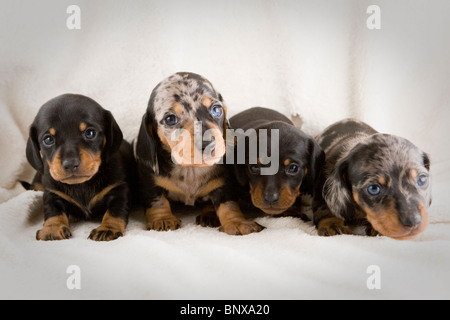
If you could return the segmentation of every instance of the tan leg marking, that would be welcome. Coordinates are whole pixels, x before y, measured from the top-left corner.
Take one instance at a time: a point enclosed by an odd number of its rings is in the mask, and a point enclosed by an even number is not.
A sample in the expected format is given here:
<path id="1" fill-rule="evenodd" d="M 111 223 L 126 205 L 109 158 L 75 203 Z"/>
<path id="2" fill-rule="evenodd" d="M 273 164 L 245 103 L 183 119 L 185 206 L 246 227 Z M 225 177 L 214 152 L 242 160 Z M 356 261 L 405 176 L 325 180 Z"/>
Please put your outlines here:
<path id="1" fill-rule="evenodd" d="M 62 240 L 67 239 L 71 237 L 71 233 L 69 227 L 69 221 L 67 216 L 64 212 L 61 215 L 53 217 L 48 218 L 44 223 L 43 229 L 37 231 L 36 236 L 36 240 L 42 240 L 46 241 L 51 240 Z"/>
<path id="2" fill-rule="evenodd" d="M 217 215 L 220 221 L 221 225 L 220 231 L 222 231 L 230 235 L 246 235 L 255 232 L 259 232 L 265 228 L 254 221 L 250 221 L 244 218 L 244 216 L 240 209 L 238 204 L 233 201 L 227 201 L 229 202 L 222 203 L 217 210 Z"/>
<path id="3" fill-rule="evenodd" d="M 145 215 L 147 222 L 147 230 L 152 230 L 163 231 L 174 230 L 178 229 L 181 225 L 181 221 L 175 217 L 172 213 L 169 202 L 163 194 L 158 200 L 152 203 L 152 207 L 146 209 Z"/>
<path id="4" fill-rule="evenodd" d="M 107 241 L 114 240 L 122 236 L 125 232 L 126 227 L 126 223 L 123 219 L 116 217 L 111 216 L 110 212 L 107 210 L 103 217 L 101 225 L 97 228 L 92 230 L 89 236 L 89 239 L 97 241 Z"/>
<path id="5" fill-rule="evenodd" d="M 346 226 L 343 219 L 336 217 L 329 217 L 331 218 L 327 218 L 323 219 L 319 222 L 317 227 L 319 236 L 331 236 L 343 234 L 352 234 L 351 229 Z"/>
<path id="6" fill-rule="evenodd" d="M 197 224 L 202 226 L 203 227 L 211 227 L 215 228 L 220 226 L 220 222 L 217 216 L 215 209 L 213 205 L 207 205 L 202 208 L 202 213 L 198 216 L 196 218 L 196 222 Z"/>

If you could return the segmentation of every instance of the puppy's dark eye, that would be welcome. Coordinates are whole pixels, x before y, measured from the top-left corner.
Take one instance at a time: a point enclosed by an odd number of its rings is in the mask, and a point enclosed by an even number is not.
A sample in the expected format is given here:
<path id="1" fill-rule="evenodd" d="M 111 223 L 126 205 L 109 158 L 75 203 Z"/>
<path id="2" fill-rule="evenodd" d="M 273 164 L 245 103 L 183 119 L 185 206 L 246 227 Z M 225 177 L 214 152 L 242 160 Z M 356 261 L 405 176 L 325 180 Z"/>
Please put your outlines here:
<path id="1" fill-rule="evenodd" d="M 368 186 L 367 191 L 370 195 L 375 196 L 379 195 L 381 192 L 381 186 L 377 184 L 373 184 L 373 185 Z"/>
<path id="2" fill-rule="evenodd" d="M 168 114 L 170 115 L 166 115 L 164 119 L 165 124 L 169 126 L 173 126 L 177 124 L 179 120 L 178 120 L 177 116 L 176 116 L 172 114 Z"/>
<path id="3" fill-rule="evenodd" d="M 294 164 L 290 164 L 286 170 L 286 173 L 289 175 L 296 175 L 299 171 L 299 169 L 298 165 Z"/>
<path id="4" fill-rule="evenodd" d="M 93 128 L 89 128 L 84 131 L 84 135 L 86 139 L 91 140 L 95 138 L 96 138 L 97 134 L 96 130 L 92 129 Z"/>
<path id="5" fill-rule="evenodd" d="M 425 174 L 420 174 L 417 179 L 417 185 L 420 187 L 424 188 L 428 186 L 428 176 Z"/>
<path id="6" fill-rule="evenodd" d="M 211 111 L 211 113 L 214 117 L 219 118 L 223 115 L 223 110 L 222 106 L 218 105 L 216 105 L 212 107 L 210 113 Z"/>
<path id="7" fill-rule="evenodd" d="M 44 145 L 48 146 L 52 146 L 55 142 L 55 138 L 52 135 L 48 134 L 44 136 L 43 141 Z"/>
<path id="8" fill-rule="evenodd" d="M 250 165 L 249 168 L 250 173 L 256 175 L 260 174 L 260 167 L 256 164 L 252 164 L 254 165 Z"/>

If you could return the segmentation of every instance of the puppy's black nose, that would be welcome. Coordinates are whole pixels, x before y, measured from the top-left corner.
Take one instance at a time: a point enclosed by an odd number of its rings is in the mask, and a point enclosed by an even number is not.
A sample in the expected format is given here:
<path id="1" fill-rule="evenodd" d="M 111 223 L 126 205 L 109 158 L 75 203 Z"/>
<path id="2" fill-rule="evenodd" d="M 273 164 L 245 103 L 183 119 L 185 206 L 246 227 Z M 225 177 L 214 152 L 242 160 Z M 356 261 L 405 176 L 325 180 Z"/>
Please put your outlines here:
<path id="1" fill-rule="evenodd" d="M 418 227 L 421 223 L 422 222 L 422 218 L 420 214 L 408 214 L 407 216 L 403 217 L 400 218 L 400 221 L 403 226 L 407 228 L 414 228 Z"/>
<path id="2" fill-rule="evenodd" d="M 79 168 L 80 164 L 80 159 L 78 158 L 71 158 L 67 159 L 64 159 L 62 162 L 62 167 L 67 171 L 75 171 Z"/>
<path id="3" fill-rule="evenodd" d="M 212 152 L 215 148 L 216 144 L 214 137 L 210 140 L 212 141 L 197 141 L 196 140 L 195 145 L 198 150 L 205 151 L 206 148 L 208 148 L 208 150 Z"/>
<path id="4" fill-rule="evenodd" d="M 265 191 L 263 195 L 265 202 L 270 204 L 274 204 L 278 202 L 280 198 L 280 196 L 279 192 L 267 191 L 269 192 Z"/>
<path id="5" fill-rule="evenodd" d="M 209 145 L 209 150 L 212 151 L 215 149 L 216 143 L 214 138 L 210 141 L 203 141 L 202 147 L 202 151 L 204 151 Z"/>

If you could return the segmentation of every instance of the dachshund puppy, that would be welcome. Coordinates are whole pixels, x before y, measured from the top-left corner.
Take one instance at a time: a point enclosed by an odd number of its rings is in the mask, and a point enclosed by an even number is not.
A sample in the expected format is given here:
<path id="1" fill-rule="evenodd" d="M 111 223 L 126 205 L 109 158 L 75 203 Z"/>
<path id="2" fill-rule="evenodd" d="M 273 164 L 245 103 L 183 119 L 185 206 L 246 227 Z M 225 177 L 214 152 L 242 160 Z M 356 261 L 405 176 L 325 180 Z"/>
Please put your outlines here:
<path id="1" fill-rule="evenodd" d="M 340 234 L 351 234 L 382 235 L 401 240 L 412 239 L 426 229 L 428 222 L 427 208 L 431 205 L 430 162 L 429 156 L 407 140 L 396 136 L 379 133 L 363 122 L 349 119 L 336 123 L 327 128 L 317 139 L 326 154 L 326 162 L 321 179 L 322 193 L 317 192 L 318 197 L 314 200 L 314 221 L 320 235 L 325 236 Z"/>
<path id="2" fill-rule="evenodd" d="M 159 83 L 152 91 L 146 112 L 143 117 L 135 148 L 135 154 L 138 165 L 138 169 L 141 201 L 146 210 L 147 229 L 163 231 L 179 229 L 181 221 L 173 215 L 169 201 L 178 201 L 188 205 L 193 205 L 197 202 L 207 201 L 212 203 L 214 207 L 209 207 L 197 218 L 197 222 L 203 226 L 221 226 L 220 230 L 231 235 L 243 235 L 260 231 L 264 228 L 255 222 L 245 219 L 236 201 L 230 174 L 227 173 L 227 166 L 221 163 L 226 150 L 225 136 L 228 123 L 226 116 L 227 110 L 222 97 L 207 79 L 199 75 L 191 73 L 176 73 Z"/>
<path id="3" fill-rule="evenodd" d="M 255 107 L 240 113 L 230 118 L 230 126 L 236 130 L 235 134 L 238 138 L 236 149 L 237 155 L 234 165 L 237 179 L 241 185 L 249 187 L 251 198 L 253 205 L 268 214 L 294 213 L 300 216 L 301 199 L 300 194 L 313 196 L 316 181 L 324 162 L 324 153 L 319 145 L 314 139 L 295 127 L 288 118 L 276 111 L 259 107 Z M 271 163 L 262 164 L 261 155 L 266 155 Z M 246 143 L 244 151 L 239 145 L 241 138 L 245 138 Z M 241 152 L 245 152 L 245 164 L 238 160 Z M 267 136 L 267 141 L 261 146 L 262 138 Z M 251 144 L 255 147 L 252 153 Z M 241 137 L 238 133 L 241 128 Z M 273 170 L 268 170 L 273 166 Z"/>
<path id="4" fill-rule="evenodd" d="M 123 235 L 127 224 L 129 211 L 129 188 L 127 181 L 134 161 L 131 145 L 124 141 L 121 130 L 110 112 L 88 97 L 72 94 L 64 94 L 49 101 L 41 107 L 30 128 L 26 151 L 27 160 L 37 171 L 32 185 L 22 183 L 26 188 L 38 190 L 43 190 L 44 212 L 44 227 L 36 233 L 37 240 L 58 240 L 70 238 L 69 217 L 80 219 L 102 219 L 101 225 L 90 233 L 89 238 L 98 241 L 107 241 L 115 239 Z"/>

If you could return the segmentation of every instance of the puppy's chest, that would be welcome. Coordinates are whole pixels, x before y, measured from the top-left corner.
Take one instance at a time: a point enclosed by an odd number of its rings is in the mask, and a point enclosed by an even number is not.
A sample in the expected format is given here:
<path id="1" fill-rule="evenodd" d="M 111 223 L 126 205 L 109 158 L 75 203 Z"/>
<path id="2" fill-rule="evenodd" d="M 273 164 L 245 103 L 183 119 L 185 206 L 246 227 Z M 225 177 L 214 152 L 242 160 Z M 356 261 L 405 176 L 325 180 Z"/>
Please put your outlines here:
<path id="1" fill-rule="evenodd" d="M 119 182 L 108 185 L 96 187 L 89 187 L 91 188 L 76 186 L 78 187 L 62 188 L 65 190 L 48 189 L 48 191 L 59 196 L 61 198 L 68 202 L 79 209 L 84 217 L 85 218 L 90 218 L 96 215 L 98 207 L 102 205 L 107 196 L 112 190 L 121 185 L 121 183 Z M 101 212 L 102 215 L 105 212 Z"/>
<path id="2" fill-rule="evenodd" d="M 222 187 L 224 184 L 224 178 L 220 176 L 217 176 L 218 170 L 214 167 L 197 168 L 195 167 L 181 167 L 181 166 L 173 169 L 169 177 L 165 177 L 159 176 L 155 177 L 155 183 L 167 191 L 167 195 L 170 200 L 179 201 L 187 205 L 194 205 L 197 200 L 201 200 L 205 201 L 209 200 L 209 194 L 216 189 Z"/>

